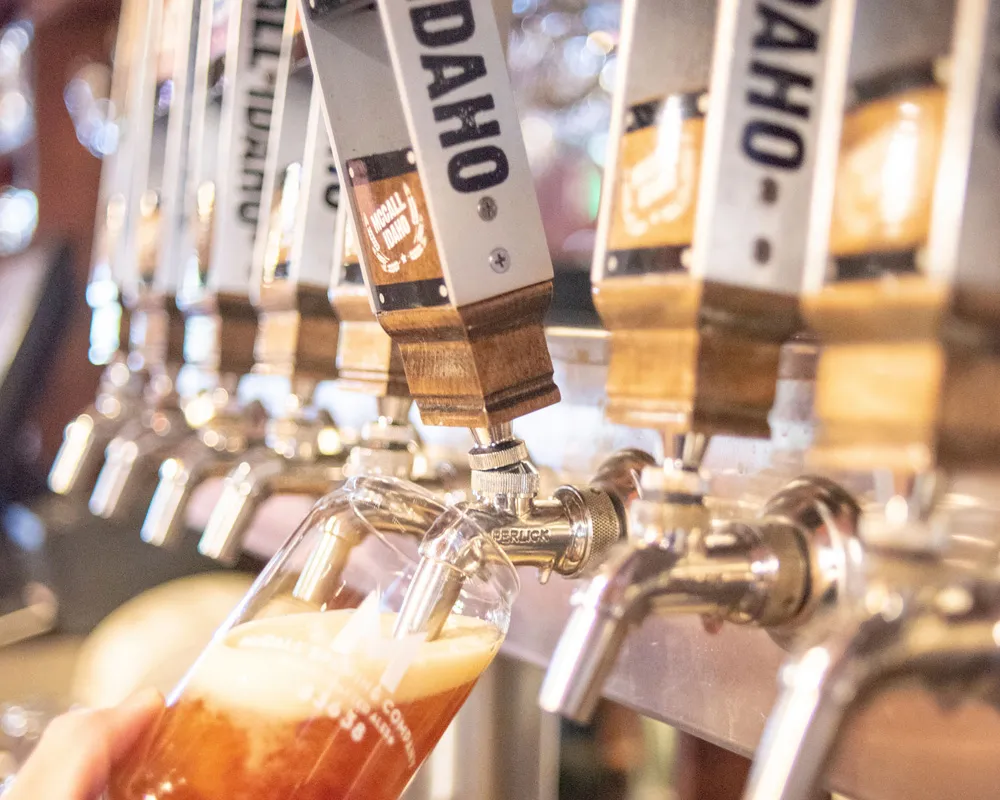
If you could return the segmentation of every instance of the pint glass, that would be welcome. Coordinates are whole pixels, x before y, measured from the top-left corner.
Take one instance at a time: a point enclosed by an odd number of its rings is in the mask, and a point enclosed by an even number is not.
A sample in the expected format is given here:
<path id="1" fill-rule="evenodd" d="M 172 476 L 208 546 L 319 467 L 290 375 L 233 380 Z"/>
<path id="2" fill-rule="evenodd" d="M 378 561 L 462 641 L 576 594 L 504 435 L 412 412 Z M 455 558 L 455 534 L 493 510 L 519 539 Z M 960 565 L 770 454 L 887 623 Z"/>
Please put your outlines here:
<path id="1" fill-rule="evenodd" d="M 490 555 L 472 576 L 464 575 L 463 587 L 442 631 L 435 637 L 397 632 L 396 618 L 414 574 L 420 537 L 446 509 L 438 500 L 412 483 L 384 478 L 355 478 L 321 500 L 269 564 L 171 696 L 162 717 L 112 777 L 109 800 L 395 800 L 436 743 L 496 653 L 505 634 L 518 585 L 516 573 L 501 551 L 466 518 L 464 535 L 480 536 Z"/>

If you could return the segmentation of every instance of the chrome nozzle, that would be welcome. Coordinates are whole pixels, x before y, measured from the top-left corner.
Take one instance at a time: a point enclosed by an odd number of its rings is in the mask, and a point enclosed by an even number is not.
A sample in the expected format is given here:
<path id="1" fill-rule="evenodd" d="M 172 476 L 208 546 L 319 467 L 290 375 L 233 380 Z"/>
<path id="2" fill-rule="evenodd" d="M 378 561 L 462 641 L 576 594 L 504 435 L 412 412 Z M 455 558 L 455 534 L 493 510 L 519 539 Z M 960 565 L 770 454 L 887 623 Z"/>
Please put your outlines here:
<path id="1" fill-rule="evenodd" d="M 285 462 L 271 453 L 263 453 L 256 458 L 250 457 L 243 460 L 226 476 L 222 492 L 211 513 L 198 545 L 198 550 L 204 555 L 224 563 L 234 563 L 238 556 L 243 539 L 260 505 L 273 494 L 285 469 Z"/>
<path id="2" fill-rule="evenodd" d="M 110 442 L 105 453 L 105 463 L 98 476 L 88 507 L 94 515 L 109 519 L 125 514 L 139 505 L 148 501 L 155 475 L 154 469 L 163 460 L 164 452 L 172 448 L 188 430 L 178 415 L 157 412 L 159 430 L 143 424 L 138 431 L 131 425 Z"/>
<path id="3" fill-rule="evenodd" d="M 916 678 L 935 688 L 947 687 L 949 696 L 958 691 L 972 698 L 984 693 L 987 700 L 996 703 L 996 672 L 1000 658 L 995 637 L 1000 613 L 994 575 L 975 576 L 951 570 L 945 563 L 924 557 L 906 558 L 897 553 L 884 559 L 873 557 L 867 568 L 872 579 L 853 605 L 841 610 L 825 639 L 806 647 L 780 671 L 780 697 L 767 723 L 743 800 L 806 800 L 812 797 L 837 746 L 846 722 L 878 693 Z"/>
<path id="4" fill-rule="evenodd" d="M 674 467 L 670 471 L 648 470 L 643 473 L 643 487 L 662 502 L 635 500 L 629 510 L 630 538 L 612 549 L 588 584 L 574 595 L 572 613 L 548 668 L 539 699 L 542 708 L 584 723 L 592 716 L 631 622 L 641 620 L 649 611 L 651 598 L 674 591 L 670 573 L 682 559 L 687 545 L 686 533 L 710 527 L 710 519 L 701 499 L 702 482 L 696 471 L 676 462 L 668 462 Z M 679 497 L 685 501 L 678 504 L 672 500 Z"/>
<path id="5" fill-rule="evenodd" d="M 211 513 L 198 545 L 199 553 L 225 563 L 232 563 L 238 558 L 243 541 L 261 505 L 274 494 L 287 494 L 321 496 L 330 490 L 331 484 L 344 480 L 343 461 L 339 459 L 322 459 L 317 461 L 299 462 L 279 457 L 269 451 L 263 451 L 262 455 L 245 457 L 226 477 L 221 495 Z"/>
<path id="6" fill-rule="evenodd" d="M 781 678 L 783 690 L 769 720 L 759 746 L 743 800 L 789 800 L 810 798 L 838 739 L 838 732 L 857 694 L 857 687 L 845 684 L 840 687 L 844 691 L 836 691 L 833 676 L 839 673 L 849 673 L 844 664 L 838 664 L 826 646 L 809 648 L 797 660 L 782 667 Z"/>
<path id="7" fill-rule="evenodd" d="M 761 518 L 749 524 L 714 525 L 701 498 L 700 477 L 685 464 L 674 461 L 664 473 L 650 472 L 643 485 L 653 498 L 633 501 L 630 510 L 630 539 L 614 548 L 591 583 L 574 597 L 572 615 L 553 656 L 540 697 L 541 707 L 585 722 L 593 712 L 630 624 L 639 623 L 650 610 L 710 615 L 740 623 L 779 627 L 804 618 L 823 605 L 818 597 L 810 603 L 812 592 L 829 601 L 843 584 L 845 576 L 825 564 L 830 559 L 817 555 L 821 549 L 839 557 L 844 547 L 829 530 L 840 525 L 853 533 L 857 509 L 838 487 L 819 479 L 795 481 L 772 499 Z"/>
<path id="8" fill-rule="evenodd" d="M 614 548 L 591 581 L 574 594 L 570 619 L 560 638 L 545 676 L 539 699 L 542 708 L 582 723 L 589 721 L 601 696 L 604 684 L 613 667 L 631 624 L 640 621 L 648 613 L 650 600 L 660 589 L 659 580 L 677 560 L 671 552 L 629 540 Z"/>
<path id="9" fill-rule="evenodd" d="M 65 427 L 63 440 L 48 476 L 48 484 L 51 491 L 62 496 L 76 492 L 92 490 L 105 456 L 105 449 L 128 421 L 135 418 L 144 378 L 142 374 L 132 372 L 123 361 L 117 360 L 105 369 L 95 403 L 81 413 Z"/>
<path id="10" fill-rule="evenodd" d="M 626 496 L 635 491 L 634 481 L 640 468 L 652 459 L 636 450 L 615 455 L 599 471 L 601 485 L 586 487 L 560 486 L 550 499 L 537 499 L 539 475 L 530 463 L 524 443 L 511 435 L 509 425 L 474 431 L 478 445 L 470 452 L 471 485 L 478 502 L 448 509 L 430 529 L 421 548 L 421 560 L 414 580 L 407 593 L 396 629 L 397 636 L 420 632 L 433 639 L 440 631 L 460 593 L 465 580 L 490 559 L 497 558 L 513 566 L 535 566 L 543 582 L 554 571 L 569 578 L 580 574 L 588 564 L 600 561 L 606 551 L 624 536 L 625 526 L 622 510 Z"/>
<path id="11" fill-rule="evenodd" d="M 159 470 L 159 480 L 140 532 L 143 541 L 158 546 L 173 546 L 182 536 L 184 529 L 184 512 L 196 488 L 207 479 L 223 475 L 232 463 L 232 455 L 207 446 L 198 438 L 193 438 L 183 444 L 179 453 L 163 462 Z"/>
<path id="12" fill-rule="evenodd" d="M 117 435 L 106 448 L 104 465 L 99 474 L 88 505 L 94 515 L 105 518 L 112 518 L 118 509 L 121 500 L 139 456 L 139 440 Z"/>
<path id="13" fill-rule="evenodd" d="M 237 375 L 220 375 L 220 387 L 201 393 L 186 403 L 184 409 L 185 418 L 194 431 L 180 445 L 179 449 L 159 466 L 159 480 L 141 530 L 143 541 L 159 546 L 173 545 L 184 532 L 184 511 L 196 488 L 206 479 L 225 475 L 237 459 L 263 440 L 266 413 L 261 405 L 255 401 L 241 407 L 236 398 Z"/>
<path id="14" fill-rule="evenodd" d="M 465 580 L 465 575 L 458 569 L 447 563 L 427 558 L 422 558 L 401 606 L 393 636 L 400 637 L 421 633 L 429 640 L 437 638 L 443 629 L 460 594 Z"/>
<path id="15" fill-rule="evenodd" d="M 161 370 L 149 376 L 144 388 L 144 402 L 138 415 L 125 425 L 108 445 L 105 452 L 105 462 L 97 479 L 89 504 L 91 512 L 97 516 L 109 519 L 132 510 L 138 505 L 147 503 L 151 495 L 155 476 L 155 472 L 167 451 L 176 445 L 189 431 L 183 416 L 176 403 L 177 399 L 170 370 Z M 141 375 L 145 373 L 130 371 L 129 375 Z"/>
<path id="16" fill-rule="evenodd" d="M 581 604 L 574 609 L 554 652 L 545 676 L 539 697 L 539 706 L 546 711 L 559 714 L 580 724 L 585 724 L 592 718 L 602 694 L 603 687 L 612 669 L 628 630 L 628 624 L 605 609 L 595 608 L 588 604 Z"/>
<path id="17" fill-rule="evenodd" d="M 56 494 L 68 495 L 77 490 L 92 489 L 105 455 L 105 450 L 123 424 L 123 420 L 107 420 L 92 407 L 79 415 L 66 426 L 63 440 L 48 476 L 48 488 Z"/>
<path id="18" fill-rule="evenodd" d="M 427 530 L 420 547 L 420 560 L 402 603 L 393 636 L 400 637 L 420 633 L 432 640 L 439 635 L 459 597 L 467 577 L 475 574 L 487 563 L 491 556 L 496 557 L 496 546 L 484 537 L 480 514 L 475 510 L 457 506 L 446 509 Z"/>

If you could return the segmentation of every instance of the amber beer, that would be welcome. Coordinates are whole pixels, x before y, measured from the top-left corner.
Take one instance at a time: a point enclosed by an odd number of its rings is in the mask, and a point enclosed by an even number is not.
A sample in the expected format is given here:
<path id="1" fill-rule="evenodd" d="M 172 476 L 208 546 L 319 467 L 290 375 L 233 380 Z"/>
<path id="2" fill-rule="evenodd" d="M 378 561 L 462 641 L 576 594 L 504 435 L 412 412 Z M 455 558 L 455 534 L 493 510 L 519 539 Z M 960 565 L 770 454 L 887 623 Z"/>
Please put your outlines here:
<path id="1" fill-rule="evenodd" d="M 235 627 L 207 648 L 158 724 L 111 779 L 109 800 L 336 800 L 397 800 L 415 771 L 439 739 L 498 650 L 502 635 L 493 625 L 475 618 L 452 617 L 439 639 L 429 642 L 415 637 L 393 639 L 395 613 L 380 613 L 371 602 L 358 609 L 300 613 L 257 619 Z"/>

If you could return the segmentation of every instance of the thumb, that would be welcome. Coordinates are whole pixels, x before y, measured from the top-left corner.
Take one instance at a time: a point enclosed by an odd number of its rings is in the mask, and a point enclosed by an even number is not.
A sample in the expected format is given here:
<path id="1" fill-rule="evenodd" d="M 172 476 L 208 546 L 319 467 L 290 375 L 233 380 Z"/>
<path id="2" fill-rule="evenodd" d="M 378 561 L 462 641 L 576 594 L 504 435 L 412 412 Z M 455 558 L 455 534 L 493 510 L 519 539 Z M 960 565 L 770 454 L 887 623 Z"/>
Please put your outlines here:
<path id="1" fill-rule="evenodd" d="M 95 800 L 106 786 L 111 768 L 122 759 L 144 731 L 153 723 L 163 705 L 163 698 L 156 690 L 146 689 L 134 695 L 117 707 L 98 710 L 74 711 L 56 718 L 46 729 L 39 744 L 16 777 L 13 787 L 3 800 Z"/>

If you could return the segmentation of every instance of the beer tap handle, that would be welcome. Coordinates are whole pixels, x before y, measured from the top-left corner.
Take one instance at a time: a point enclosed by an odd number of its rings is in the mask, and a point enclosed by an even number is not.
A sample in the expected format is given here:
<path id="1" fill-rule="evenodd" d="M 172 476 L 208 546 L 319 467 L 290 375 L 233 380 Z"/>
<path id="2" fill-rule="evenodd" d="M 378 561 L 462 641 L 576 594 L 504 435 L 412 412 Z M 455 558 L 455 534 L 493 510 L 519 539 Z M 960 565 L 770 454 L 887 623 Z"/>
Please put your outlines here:
<path id="1" fill-rule="evenodd" d="M 224 78 L 224 92 L 220 124 L 219 181 L 216 190 L 215 230 L 212 243 L 208 289 L 221 295 L 249 296 L 251 285 L 255 238 L 261 214 L 265 168 L 267 162 L 277 79 L 286 17 L 285 1 L 259 3 L 254 0 L 234 0 L 230 7 Z"/>
<path id="2" fill-rule="evenodd" d="M 941 2 L 908 6 L 904 21 L 892 19 L 899 6 L 877 2 L 837 5 L 841 21 L 828 80 L 835 83 L 829 107 L 821 110 L 825 152 L 819 157 L 824 180 L 817 181 L 811 226 L 805 302 L 807 318 L 824 343 L 816 388 L 817 435 L 814 457 L 830 468 L 888 468 L 898 472 L 977 468 L 992 464 L 997 440 L 991 413 L 997 370 L 990 342 L 997 324 L 995 276 L 981 266 L 990 260 L 984 249 L 1000 212 L 989 188 L 1000 167 L 989 110 L 996 94 L 994 70 L 988 66 L 995 46 L 992 3 Z M 871 185 L 861 177 L 876 170 L 907 176 L 906 181 Z"/>
<path id="3" fill-rule="evenodd" d="M 121 167 L 120 203 L 121 232 L 117 238 L 118 246 L 111 261 L 120 271 L 120 289 L 124 297 L 134 297 L 139 283 L 138 249 L 139 206 L 141 195 L 145 190 L 150 166 L 150 143 L 153 126 L 156 78 L 160 51 L 163 10 L 161 1 L 138 3 L 133 45 L 129 52 L 132 71 L 127 88 L 126 124 L 122 126 L 119 147 L 126 155 Z"/>
<path id="4" fill-rule="evenodd" d="M 319 93 L 313 83 L 311 68 L 296 69 L 295 49 L 298 39 L 298 6 L 292 2 L 287 6 L 276 83 L 276 89 L 254 255 L 253 296 L 259 312 L 254 372 L 281 375 L 295 381 L 305 377 L 314 382 L 334 378 L 339 326 L 327 295 L 339 197 L 339 185 L 322 114 Z"/>
<path id="5" fill-rule="evenodd" d="M 292 282 L 290 252 L 293 227 L 302 210 L 301 201 L 302 172 L 310 110 L 311 84 L 308 70 L 293 76 L 293 55 L 298 6 L 293 2 L 286 5 L 277 66 L 272 80 L 273 102 L 270 119 L 250 277 L 251 296 L 258 308 L 271 305 L 270 294 L 281 294 L 282 289 L 295 286 Z M 277 305 L 287 305 L 287 301 L 278 300 Z"/>
<path id="6" fill-rule="evenodd" d="M 122 287 L 126 297 L 135 300 L 145 286 L 152 283 L 155 266 L 155 236 L 150 234 L 150 226 L 143 226 L 143 219 L 152 216 L 150 211 L 142 212 L 155 202 L 149 192 L 158 192 L 162 175 L 162 159 L 166 133 L 164 125 L 155 125 L 158 103 L 158 83 L 164 20 L 164 2 L 155 0 L 147 4 L 142 33 L 137 50 L 137 69 L 129 95 L 129 109 L 128 142 L 132 155 L 125 202 L 125 222 L 122 240 L 124 257 L 131 260 L 134 266 L 125 267 L 129 281 Z"/>
<path id="7" fill-rule="evenodd" d="M 478 428 L 510 420 L 558 400 L 541 324 L 551 291 L 552 271 L 508 79 L 496 18 L 488 0 L 451 5 L 437 4 L 411 10 L 386 3 L 349 15 L 334 12 L 327 3 L 307 9 L 304 28 L 359 238 L 364 276 L 379 322 L 400 347 L 410 388 L 425 423 Z M 457 61 L 443 49 L 460 42 L 468 55 Z M 439 31 L 442 16 L 450 19 L 452 33 Z"/>
<path id="8" fill-rule="evenodd" d="M 330 301 L 340 322 L 338 349 L 336 361 L 339 385 L 349 391 L 355 391 L 382 397 L 395 397 L 409 401 L 409 391 L 399 348 L 379 324 L 371 304 L 371 297 L 365 285 L 360 259 L 356 229 L 348 202 L 340 202 L 337 215 L 337 229 L 333 253 L 333 269 L 330 290 Z"/>
<path id="9" fill-rule="evenodd" d="M 160 233 L 157 257 L 156 287 L 167 299 L 168 312 L 177 314 L 175 296 L 183 271 L 192 211 L 189 188 L 194 182 L 191 143 L 197 133 L 195 95 L 199 61 L 203 56 L 199 50 L 203 36 L 202 12 L 208 11 L 210 23 L 212 9 L 200 0 L 172 0 L 170 12 L 179 30 L 175 31 L 171 86 L 171 97 L 164 148 L 161 199 L 162 229 Z M 182 353 L 176 352 L 168 355 L 168 360 L 180 361 Z"/>
<path id="10" fill-rule="evenodd" d="M 89 357 L 94 364 L 107 364 L 127 341 L 127 317 L 123 316 L 120 294 L 125 264 L 122 243 L 127 176 L 131 174 L 131 148 L 127 130 L 128 120 L 129 95 L 138 66 L 136 49 L 142 34 L 138 27 L 145 14 L 147 5 L 134 0 L 122 3 L 113 58 L 111 85 L 109 95 L 112 116 L 107 123 L 107 150 L 103 156 L 95 229 L 95 238 L 87 296 L 93 315 Z"/>
<path id="11" fill-rule="evenodd" d="M 134 138 L 135 166 L 127 213 L 135 219 L 129 226 L 127 246 L 134 249 L 138 272 L 136 282 L 126 294 L 133 308 L 130 330 L 130 358 L 135 364 L 151 371 L 173 370 L 181 363 L 183 350 L 183 322 L 174 299 L 181 269 L 181 241 L 186 223 L 184 195 L 189 178 L 188 149 L 192 111 L 192 85 L 195 74 L 200 7 L 194 0 L 180 0 L 166 8 L 164 3 L 156 3 L 150 28 L 155 37 L 154 60 L 148 74 L 143 74 L 136 97 L 130 135 Z"/>
<path id="12" fill-rule="evenodd" d="M 218 26 L 214 0 L 194 0 L 198 5 L 198 28 L 194 43 L 194 68 L 190 79 L 191 115 L 188 138 L 185 143 L 187 175 L 182 185 L 181 206 L 182 225 L 178 234 L 177 253 L 180 271 L 177 290 L 177 304 L 188 313 L 203 299 L 209 265 L 209 252 L 214 224 L 215 200 L 218 178 L 215 167 L 218 160 L 220 140 L 219 119 L 219 104 L 213 101 L 211 84 L 214 60 L 213 46 Z"/>
<path id="13" fill-rule="evenodd" d="M 331 280 L 332 265 L 331 259 L 338 231 L 341 184 L 335 157 L 325 121 L 321 93 L 315 81 L 311 81 L 311 91 L 303 167 L 302 193 L 303 213 L 297 216 L 293 233 L 290 257 L 293 277 L 299 284 L 321 292 L 325 301 Z"/>
<path id="14" fill-rule="evenodd" d="M 227 13 L 221 99 L 214 83 L 220 55 L 214 46 L 219 26 L 212 16 L 213 0 L 201 0 L 204 23 L 200 30 L 194 89 L 195 110 L 190 149 L 191 179 L 188 184 L 190 231 L 179 298 L 185 312 L 185 361 L 194 383 L 201 385 L 215 381 L 220 373 L 242 375 L 251 371 L 257 326 L 257 312 L 250 300 L 253 251 L 260 213 L 265 166 L 268 157 L 286 6 L 237 0 Z"/>
<path id="15" fill-rule="evenodd" d="M 624 3 L 621 49 L 612 109 L 612 126 L 592 274 L 596 305 L 611 336 L 607 413 L 612 420 L 639 427 L 654 427 L 670 435 L 689 432 L 766 436 L 778 376 L 780 347 L 802 327 L 798 308 L 818 132 L 816 109 L 823 103 L 821 74 L 829 35 L 831 2 L 777 12 L 750 2 L 701 3 L 673 0 L 665 4 Z"/>

